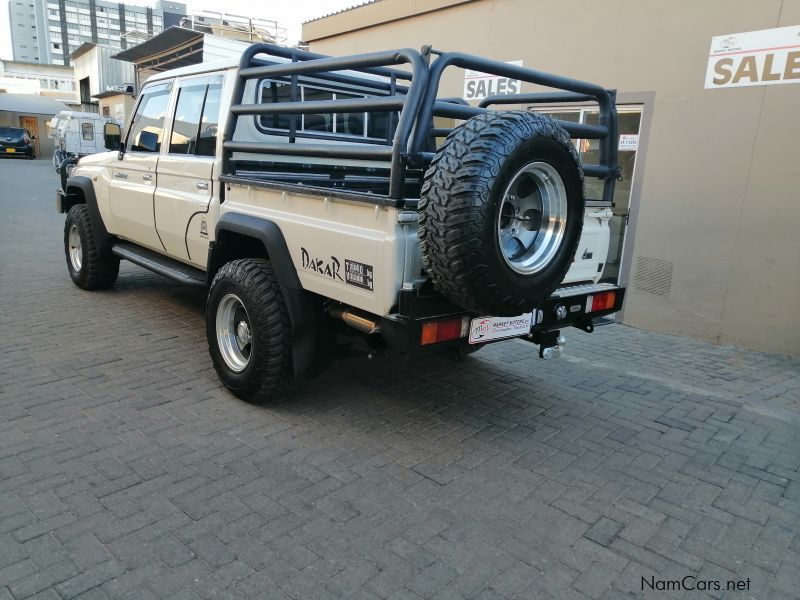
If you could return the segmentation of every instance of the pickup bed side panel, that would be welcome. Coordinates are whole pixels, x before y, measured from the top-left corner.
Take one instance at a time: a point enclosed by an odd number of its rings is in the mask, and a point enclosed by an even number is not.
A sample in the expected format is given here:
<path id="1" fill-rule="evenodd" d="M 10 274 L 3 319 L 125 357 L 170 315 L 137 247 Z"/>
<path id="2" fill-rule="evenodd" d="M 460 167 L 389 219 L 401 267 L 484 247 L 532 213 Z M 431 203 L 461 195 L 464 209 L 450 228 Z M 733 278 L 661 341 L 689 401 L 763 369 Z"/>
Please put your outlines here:
<path id="1" fill-rule="evenodd" d="M 397 300 L 397 292 L 402 285 L 405 247 L 406 240 L 398 220 L 398 209 L 364 201 L 337 199 L 295 192 L 285 192 L 256 186 L 230 185 L 221 208 L 222 217 L 232 212 L 258 217 L 275 223 L 284 235 L 290 256 L 303 289 L 310 291 L 378 315 L 388 314 Z"/>

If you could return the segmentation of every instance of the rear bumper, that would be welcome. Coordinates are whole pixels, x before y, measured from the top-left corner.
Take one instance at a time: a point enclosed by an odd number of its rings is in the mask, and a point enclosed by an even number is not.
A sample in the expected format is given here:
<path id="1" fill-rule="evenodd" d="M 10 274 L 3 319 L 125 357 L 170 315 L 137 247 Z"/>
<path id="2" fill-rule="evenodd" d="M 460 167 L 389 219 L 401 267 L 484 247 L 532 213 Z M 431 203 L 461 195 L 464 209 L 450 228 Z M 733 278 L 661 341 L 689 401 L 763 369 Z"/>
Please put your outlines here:
<path id="1" fill-rule="evenodd" d="M 626 289 L 609 283 L 562 287 L 554 293 L 539 307 L 533 311 L 530 329 L 527 334 L 503 338 L 477 344 L 468 344 L 468 332 L 459 339 L 421 346 L 423 324 L 439 319 L 458 316 L 457 312 L 429 317 L 417 318 L 398 315 L 389 315 L 381 319 L 381 328 L 384 340 L 393 350 L 406 354 L 420 354 L 433 353 L 467 345 L 475 347 L 507 340 L 516 337 L 544 345 L 555 344 L 559 331 L 569 327 L 575 327 L 590 333 L 594 328 L 594 320 L 619 311 L 623 305 Z M 595 298 L 598 294 L 614 291 L 615 295 L 613 306 L 602 310 L 592 310 L 589 298 Z M 481 316 L 461 313 L 464 318 L 471 319 Z"/>
<path id="2" fill-rule="evenodd" d="M 7 147 L 3 146 L 5 147 L 0 147 L 0 156 L 17 157 L 29 157 L 33 156 L 34 152 L 33 147 L 29 146 L 15 147 Z"/>

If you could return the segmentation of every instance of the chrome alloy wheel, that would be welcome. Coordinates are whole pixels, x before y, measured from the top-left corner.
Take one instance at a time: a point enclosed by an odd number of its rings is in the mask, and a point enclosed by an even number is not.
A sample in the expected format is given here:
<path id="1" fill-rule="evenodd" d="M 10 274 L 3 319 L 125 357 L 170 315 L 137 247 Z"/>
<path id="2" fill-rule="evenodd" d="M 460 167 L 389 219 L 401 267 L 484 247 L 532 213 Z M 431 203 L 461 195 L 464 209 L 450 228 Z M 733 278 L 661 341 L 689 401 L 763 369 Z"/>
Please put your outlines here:
<path id="1" fill-rule="evenodd" d="M 565 187 L 561 177 L 553 166 L 546 162 L 536 161 L 523 166 L 514 176 L 505 191 L 498 214 L 497 231 L 501 254 L 510 268 L 523 275 L 530 275 L 540 272 L 548 266 L 561 246 L 565 234 L 567 215 L 567 197 Z"/>
<path id="2" fill-rule="evenodd" d="M 76 273 L 80 272 L 82 264 L 82 247 L 80 235 L 76 225 L 72 224 L 69 230 L 68 236 L 69 254 L 70 262 L 73 269 Z"/>
<path id="3" fill-rule="evenodd" d="M 216 314 L 216 333 L 218 346 L 223 359 L 228 367 L 235 372 L 241 372 L 248 366 L 252 351 L 252 334 L 250 321 L 247 312 L 238 296 L 234 294 L 226 294 L 219 303 Z"/>

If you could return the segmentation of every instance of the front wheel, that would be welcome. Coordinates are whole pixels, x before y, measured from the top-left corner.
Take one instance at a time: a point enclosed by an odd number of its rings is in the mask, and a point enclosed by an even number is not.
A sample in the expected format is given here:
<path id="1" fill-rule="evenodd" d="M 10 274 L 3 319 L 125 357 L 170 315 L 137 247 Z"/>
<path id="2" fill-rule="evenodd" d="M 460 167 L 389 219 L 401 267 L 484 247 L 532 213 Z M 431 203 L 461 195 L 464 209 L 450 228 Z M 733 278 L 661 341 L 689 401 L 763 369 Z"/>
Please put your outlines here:
<path id="1" fill-rule="evenodd" d="M 98 249 L 94 239 L 88 206 L 84 204 L 78 204 L 73 206 L 68 212 L 65 224 L 64 235 L 64 241 L 66 260 L 70 277 L 75 284 L 82 289 L 93 290 L 109 288 L 113 286 L 117 278 L 119 269 L 119 259 L 109 252 L 102 252 Z"/>
<path id="2" fill-rule="evenodd" d="M 206 328 L 210 354 L 220 380 L 233 393 L 244 400 L 257 402 L 274 398 L 287 392 L 293 380 L 291 344 L 291 323 L 282 293 L 269 261 L 264 259 L 241 259 L 225 264 L 214 277 L 209 293 L 206 310 Z"/>

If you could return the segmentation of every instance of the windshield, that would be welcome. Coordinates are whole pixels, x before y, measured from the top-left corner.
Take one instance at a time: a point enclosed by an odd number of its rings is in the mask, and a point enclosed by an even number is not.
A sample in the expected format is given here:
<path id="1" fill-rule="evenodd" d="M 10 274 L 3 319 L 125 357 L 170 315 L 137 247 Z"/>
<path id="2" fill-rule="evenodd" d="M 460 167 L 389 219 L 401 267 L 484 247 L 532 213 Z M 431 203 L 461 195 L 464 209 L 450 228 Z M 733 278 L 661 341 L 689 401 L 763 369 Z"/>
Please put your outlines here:
<path id="1" fill-rule="evenodd" d="M 21 138 L 24 130 L 21 128 L 4 127 L 0 127 L 0 137 L 5 138 Z"/>

